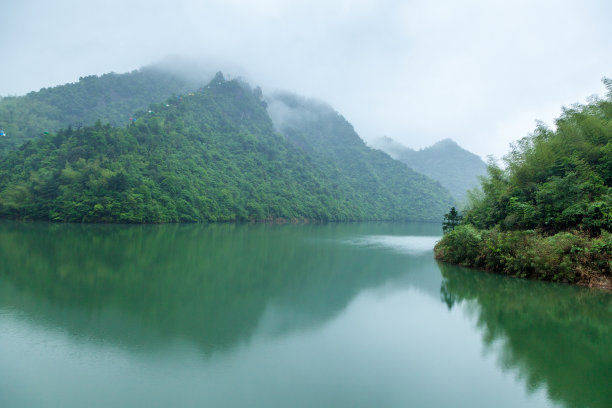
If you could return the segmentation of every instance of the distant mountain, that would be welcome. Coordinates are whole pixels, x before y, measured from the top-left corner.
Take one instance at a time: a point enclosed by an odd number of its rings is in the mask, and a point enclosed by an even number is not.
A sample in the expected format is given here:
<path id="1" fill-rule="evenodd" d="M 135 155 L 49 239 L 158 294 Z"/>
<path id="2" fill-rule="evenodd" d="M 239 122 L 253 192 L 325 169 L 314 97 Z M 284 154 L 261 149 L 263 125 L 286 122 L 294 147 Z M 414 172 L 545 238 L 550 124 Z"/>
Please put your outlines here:
<path id="1" fill-rule="evenodd" d="M 124 127 L 100 124 L 51 132 L 28 142 L 0 158 L 0 217 L 85 222 L 166 222 L 286 220 L 304 219 L 337 221 L 358 220 L 439 220 L 452 203 L 452 198 L 442 186 L 382 153 L 367 147 L 345 119 L 328 106 L 285 94 L 271 97 L 267 105 L 259 88 L 254 89 L 239 80 L 226 81 L 219 72 L 209 84 L 196 91 L 155 104 L 133 115 L 135 121 Z M 133 101 L 125 111 L 145 100 L 190 84 L 167 78 L 160 79 L 165 86 L 151 84 L 138 72 L 122 77 L 124 87 L 134 87 L 119 100 Z M 104 99 L 108 92 L 103 85 L 109 77 L 90 77 L 83 106 Z M 60 118 L 85 122 L 94 118 L 84 109 L 73 111 L 71 103 L 57 103 Z M 69 87 L 55 87 L 64 95 Z M 123 121 L 122 112 L 114 120 Z M 11 125 L 21 128 L 19 120 Z M 136 100 L 129 95 L 141 95 Z"/>
<path id="2" fill-rule="evenodd" d="M 98 120 L 116 126 L 124 126 L 136 111 L 144 109 L 152 103 L 158 103 L 173 95 L 182 94 L 206 84 L 214 74 L 204 72 L 200 75 L 196 75 L 186 69 L 171 70 L 166 63 L 154 65 L 123 74 L 110 73 L 99 76 L 92 75 L 80 78 L 78 82 L 47 88 L 21 96 L 0 97 L 0 128 L 5 131 L 6 136 L 0 138 L 0 154 L 16 147 L 31 139 L 39 137 L 45 132 L 53 132 L 69 126 L 76 127 L 92 125 Z"/>
<path id="3" fill-rule="evenodd" d="M 286 92 L 276 94 L 268 98 L 268 111 L 277 130 L 293 143 L 309 155 L 332 179 L 345 180 L 350 191 L 351 200 L 366 202 L 370 212 L 387 205 L 392 214 L 400 214 L 410 208 L 410 212 L 426 214 L 430 212 L 428 206 L 433 204 L 435 213 L 439 207 L 446 208 L 452 203 L 452 198 L 440 184 L 416 172 L 380 151 L 368 147 L 345 118 L 328 105 L 320 101 L 305 98 Z"/>
<path id="4" fill-rule="evenodd" d="M 406 164 L 413 169 L 439 182 L 449 190 L 458 203 L 463 204 L 467 197 L 467 191 L 479 186 L 479 177 L 486 175 L 486 163 L 477 155 L 462 148 L 454 141 L 450 139 L 444 139 L 429 147 L 419 150 L 413 150 L 388 137 L 382 137 L 374 142 L 373 146 L 387 153 L 393 158 Z"/>

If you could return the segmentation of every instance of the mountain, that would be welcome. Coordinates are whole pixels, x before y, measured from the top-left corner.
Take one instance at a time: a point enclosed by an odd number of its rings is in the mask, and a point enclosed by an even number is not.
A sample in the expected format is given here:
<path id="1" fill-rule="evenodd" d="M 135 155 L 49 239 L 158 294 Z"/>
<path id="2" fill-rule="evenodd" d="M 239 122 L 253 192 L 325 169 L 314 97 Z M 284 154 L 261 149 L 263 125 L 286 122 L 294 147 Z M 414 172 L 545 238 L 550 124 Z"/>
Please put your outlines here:
<path id="1" fill-rule="evenodd" d="M 345 180 L 352 201 L 366 202 L 370 212 L 380 207 L 382 200 L 389 206 L 389 211 L 395 212 L 399 209 L 408 207 L 423 213 L 428 213 L 427 205 L 447 207 L 453 200 L 440 184 L 416 172 L 382 152 L 368 147 L 345 118 L 325 103 L 285 92 L 276 94 L 268 99 L 268 110 L 276 129 L 295 145 L 311 157 L 315 163 L 334 179 Z"/>
<path id="2" fill-rule="evenodd" d="M 415 172 L 381 152 L 368 148 L 355 133 L 349 123 L 329 107 L 319 111 L 299 98 L 274 98 L 273 102 L 283 100 L 289 111 L 310 110 L 314 119 L 291 122 L 279 133 L 269 114 L 260 88 L 253 89 L 239 80 L 226 81 L 219 72 L 210 83 L 199 90 L 152 105 L 147 110 L 134 114 L 134 122 L 122 127 L 99 123 L 81 128 L 67 128 L 26 143 L 0 160 L 0 216 L 8 218 L 85 222 L 175 222 L 301 219 L 332 221 L 365 220 L 439 220 L 453 201 L 448 192 L 437 183 Z"/>
<path id="3" fill-rule="evenodd" d="M 406 164 L 413 169 L 439 182 L 450 191 L 459 204 L 465 203 L 467 196 L 467 191 L 479 186 L 479 177 L 486 175 L 486 164 L 480 157 L 460 147 L 457 143 L 450 139 L 444 139 L 429 147 L 419 150 L 413 150 L 388 137 L 384 137 L 374 141 L 373 146 L 387 153 L 392 157 Z"/>
<path id="4" fill-rule="evenodd" d="M 197 88 L 209 81 L 212 75 L 207 73 L 200 75 L 189 74 L 183 70 L 170 70 L 167 64 L 157 64 L 124 74 L 108 73 L 101 76 L 91 76 L 81 77 L 78 82 L 47 88 L 21 96 L 12 96 L 0 98 L 0 128 L 5 131 L 6 136 L 0 138 L 0 155 L 22 144 L 26 141 L 40 136 L 45 132 L 53 132 L 69 126 L 77 127 L 91 125 L 98 120 L 117 126 L 127 124 L 134 112 L 146 108 L 149 104 L 163 101 L 173 95 L 181 94 Z"/>

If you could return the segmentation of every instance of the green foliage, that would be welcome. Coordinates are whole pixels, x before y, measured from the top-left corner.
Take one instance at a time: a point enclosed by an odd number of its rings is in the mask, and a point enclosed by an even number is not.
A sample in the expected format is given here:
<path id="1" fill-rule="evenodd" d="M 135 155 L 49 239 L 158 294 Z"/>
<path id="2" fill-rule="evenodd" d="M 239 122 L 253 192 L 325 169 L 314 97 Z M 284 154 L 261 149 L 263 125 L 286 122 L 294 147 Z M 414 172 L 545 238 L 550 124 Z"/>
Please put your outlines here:
<path id="1" fill-rule="evenodd" d="M 505 158 L 506 168 L 502 169 L 491 162 L 488 168 L 488 175 L 482 182 L 482 194 L 473 194 L 464 220 L 480 228 L 492 228 L 496 226 L 505 230 L 540 229 L 549 234 L 571 229 L 579 229 L 595 237 L 603 230 L 610 231 L 612 226 L 612 191 L 610 185 L 612 178 L 612 98 L 609 93 L 606 99 L 596 99 L 585 105 L 578 105 L 564 110 L 563 114 L 556 122 L 556 131 L 540 125 L 532 135 L 519 141 Z"/>
<path id="2" fill-rule="evenodd" d="M 139 223 L 272 220 L 405 220 L 412 219 L 439 220 L 451 201 L 441 187 L 382 154 L 367 148 L 346 122 L 322 121 L 320 126 L 329 133 L 299 133 L 303 143 L 277 134 L 259 92 L 238 81 L 225 81 L 219 73 L 209 85 L 192 94 L 172 98 L 135 115 L 134 123 L 122 128 L 98 123 L 89 127 L 62 130 L 29 142 L 0 160 L 0 217 L 78 222 L 114 222 Z M 331 137 L 337 130 L 338 138 Z"/>
<path id="3" fill-rule="evenodd" d="M 198 81 L 169 73 L 153 67 L 149 67 L 125 74 L 108 73 L 99 77 L 94 75 L 80 78 L 78 82 L 42 89 L 24 96 L 0 98 L 0 129 L 5 129 L 6 137 L 0 137 L 0 155 L 19 146 L 29 140 L 40 137 L 45 132 L 50 132 L 71 126 L 76 127 L 91 125 L 98 121 L 115 125 L 125 125 L 133 113 L 146 107 L 151 103 L 160 102 L 173 95 L 183 93 L 200 86 Z"/>
<path id="4" fill-rule="evenodd" d="M 335 188 L 340 188 L 345 191 L 350 202 L 360 203 L 361 211 L 367 220 L 366 214 L 385 214 L 386 219 L 415 219 L 440 221 L 444 213 L 453 203 L 453 199 L 443 187 L 433 180 L 414 171 L 401 162 L 390 159 L 388 155 L 367 146 L 344 117 L 326 104 L 287 93 L 279 93 L 268 99 L 269 112 L 276 129 L 311 158 L 313 162 L 335 181 Z"/>
<path id="5" fill-rule="evenodd" d="M 461 225 L 444 235 L 441 241 L 435 246 L 435 254 L 436 258 L 441 259 L 454 264 L 468 265 L 468 263 L 478 255 L 478 247 L 482 241 L 482 236 L 472 225 Z"/>
<path id="6" fill-rule="evenodd" d="M 445 235 L 435 248 L 436 258 L 452 263 L 470 267 L 475 267 L 512 276 L 560 282 L 577 283 L 597 283 L 592 281 L 602 274 L 606 276 L 611 276 L 612 234 L 606 232 L 601 237 L 593 238 L 576 233 L 561 232 L 551 236 L 544 236 L 532 230 L 518 231 L 478 230 L 471 225 L 467 224 L 459 226 Z"/>
<path id="7" fill-rule="evenodd" d="M 450 139 L 444 139 L 429 147 L 419 150 L 413 150 L 387 137 L 383 137 L 375 142 L 374 146 L 384 151 L 394 158 L 406 164 L 412 169 L 437 181 L 450 192 L 460 206 L 464 205 L 467 199 L 468 191 L 478 186 L 480 177 L 486 175 L 486 165 L 480 157 L 460 147 L 457 143 Z"/>
<path id="8" fill-rule="evenodd" d="M 610 231 L 612 224 L 612 191 L 610 185 L 612 178 L 612 83 L 605 81 L 609 91 L 606 99 L 594 99 L 587 105 L 578 105 L 566 110 L 556 122 L 556 131 L 540 125 L 532 135 L 519 141 L 505 158 L 506 169 L 489 162 L 488 176 L 482 179 L 482 190 L 471 194 L 463 225 L 447 233 L 437 245 L 435 251 L 437 259 L 515 276 L 606 287 L 610 286 L 612 243 Z"/>
<path id="9" fill-rule="evenodd" d="M 450 211 L 444 215 L 444 219 L 443 223 L 442 228 L 445 233 L 451 231 L 460 224 L 462 217 L 457 211 L 455 207 L 451 207 Z"/>

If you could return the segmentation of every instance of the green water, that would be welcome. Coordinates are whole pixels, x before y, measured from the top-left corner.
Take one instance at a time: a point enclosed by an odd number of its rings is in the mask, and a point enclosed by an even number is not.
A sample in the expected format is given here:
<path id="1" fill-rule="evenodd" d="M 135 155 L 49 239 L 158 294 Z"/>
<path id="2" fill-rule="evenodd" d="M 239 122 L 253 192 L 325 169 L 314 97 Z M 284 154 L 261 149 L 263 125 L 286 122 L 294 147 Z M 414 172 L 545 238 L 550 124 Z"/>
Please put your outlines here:
<path id="1" fill-rule="evenodd" d="M 554 407 L 612 407 L 612 296 L 592 290 L 516 280 L 439 264 L 432 259 L 432 247 L 441 231 L 433 224 L 357 224 L 281 226 L 259 225 L 82 226 L 1 222 L 0 227 L 0 407 Z"/>

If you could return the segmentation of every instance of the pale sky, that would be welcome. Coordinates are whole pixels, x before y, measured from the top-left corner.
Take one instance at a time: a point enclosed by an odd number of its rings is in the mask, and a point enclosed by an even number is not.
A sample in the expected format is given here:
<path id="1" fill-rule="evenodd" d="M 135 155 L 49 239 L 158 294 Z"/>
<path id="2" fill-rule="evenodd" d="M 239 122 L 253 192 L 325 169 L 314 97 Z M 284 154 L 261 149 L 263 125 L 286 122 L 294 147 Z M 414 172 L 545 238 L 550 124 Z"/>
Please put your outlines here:
<path id="1" fill-rule="evenodd" d="M 592 94 L 604 94 L 601 77 L 612 77 L 612 1 L 461 1 L 457 0 L 425 1 L 364 0 L 360 1 L 307 0 L 208 1 L 50 0 L 0 0 L 0 95 L 21 94 L 44 87 L 77 80 L 82 75 L 128 71 L 175 54 L 204 60 L 212 66 L 237 72 L 266 91 L 285 89 L 327 101 L 346 117 L 364 139 L 386 135 L 412 147 L 423 147 L 448 136 L 480 156 L 505 154 L 510 142 L 528 134 L 534 127 L 536 118 L 550 124 L 564 106 L 583 101 Z"/>

